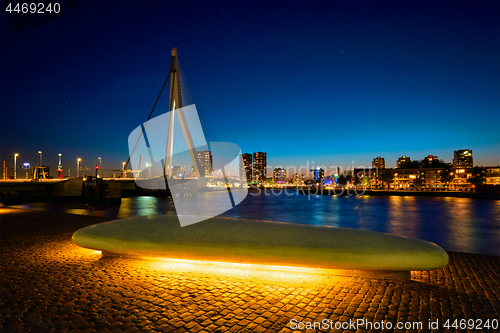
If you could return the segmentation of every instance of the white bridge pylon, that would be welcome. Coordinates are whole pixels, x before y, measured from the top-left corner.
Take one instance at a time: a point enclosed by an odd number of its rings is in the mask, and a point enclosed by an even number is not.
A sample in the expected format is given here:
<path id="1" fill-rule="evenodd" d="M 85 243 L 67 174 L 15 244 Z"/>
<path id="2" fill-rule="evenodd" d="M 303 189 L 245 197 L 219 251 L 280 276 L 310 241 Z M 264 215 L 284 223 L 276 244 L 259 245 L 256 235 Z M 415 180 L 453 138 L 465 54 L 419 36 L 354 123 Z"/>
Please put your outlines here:
<path id="1" fill-rule="evenodd" d="M 179 121 L 195 171 L 199 178 L 205 175 L 202 169 L 188 124 L 182 108 L 182 94 L 180 80 L 180 73 L 177 52 L 177 48 L 173 48 L 171 54 L 170 75 L 169 117 L 167 135 L 165 174 L 170 178 L 172 169 L 173 143 L 174 145 L 173 139 L 175 119 L 176 113 Z"/>
<path id="2" fill-rule="evenodd" d="M 157 123 L 148 125 L 152 114 L 169 78 L 170 78 L 168 119 L 167 132 L 165 155 L 160 158 L 157 154 L 156 157 L 166 162 L 162 166 L 164 175 L 168 178 L 172 176 L 174 145 L 174 130 L 176 117 L 178 118 L 192 163 L 194 171 L 199 179 L 206 175 L 198 157 L 197 151 L 185 113 L 190 111 L 183 110 L 181 80 L 177 52 L 177 48 L 172 48 L 171 55 L 170 70 L 168 75 L 159 94 L 146 122 L 139 128 L 133 131 L 131 135 L 138 135 L 134 137 L 129 137 L 129 146 L 130 154 L 128 160 L 125 164 L 123 169 L 127 169 L 133 155 L 140 142 L 143 142 L 138 146 L 144 148 L 144 142 L 146 135 L 146 126 L 149 130 L 153 125 L 153 133 L 164 132 L 164 127 L 161 129 L 157 128 Z M 190 120 L 196 135 L 201 136 L 206 147 L 205 139 L 198 116 L 195 114 L 195 119 Z M 148 153 L 142 156 L 150 155 L 149 165 L 154 164 L 155 160 L 150 147 L 147 148 Z M 197 113 L 193 105 L 191 109 L 189 105 L 187 108 L 191 110 L 190 114 Z M 140 168 L 140 156 L 138 165 L 134 165 L 133 169 Z M 139 148 L 140 152 L 145 153 L 144 149 Z M 157 122 L 161 116 L 155 118 Z M 135 140 L 135 145 L 130 141 Z"/>
<path id="3" fill-rule="evenodd" d="M 183 93 L 189 96 L 183 82 L 181 87 L 181 73 L 178 61 L 177 48 L 172 48 L 170 70 L 146 122 L 135 128 L 128 137 L 130 159 L 134 155 L 131 168 L 135 170 L 142 169 L 141 162 L 146 164 L 148 175 L 148 179 L 139 179 L 139 174 L 134 173 L 135 182 L 140 188 L 155 190 L 169 190 L 171 195 L 180 224 L 184 226 L 208 219 L 231 209 L 245 198 L 248 192 L 245 179 L 240 176 L 240 184 L 234 175 L 234 181 L 228 177 L 228 169 L 234 174 L 241 170 L 242 160 L 240 147 L 234 143 L 226 142 L 207 142 L 201 124 L 195 105 L 183 106 Z M 163 91 L 167 85 L 169 78 L 169 112 L 161 114 L 150 120 L 152 114 Z M 191 163 L 193 169 L 187 178 L 184 170 L 184 176 L 179 171 L 182 165 L 186 166 Z M 154 173 L 161 172 L 166 179 L 151 175 L 151 167 L 155 168 Z M 197 148 L 203 151 L 203 163 L 198 155 Z M 210 150 L 209 159 L 206 154 L 206 150 Z M 128 162 L 123 166 L 126 171 Z M 167 132 L 167 136 L 165 141 L 165 128 Z M 198 191 L 204 195 L 198 196 Z M 182 131 L 181 136 L 178 125 Z M 219 176 L 221 181 L 216 181 Z M 183 139 L 187 145 L 183 145 Z"/>

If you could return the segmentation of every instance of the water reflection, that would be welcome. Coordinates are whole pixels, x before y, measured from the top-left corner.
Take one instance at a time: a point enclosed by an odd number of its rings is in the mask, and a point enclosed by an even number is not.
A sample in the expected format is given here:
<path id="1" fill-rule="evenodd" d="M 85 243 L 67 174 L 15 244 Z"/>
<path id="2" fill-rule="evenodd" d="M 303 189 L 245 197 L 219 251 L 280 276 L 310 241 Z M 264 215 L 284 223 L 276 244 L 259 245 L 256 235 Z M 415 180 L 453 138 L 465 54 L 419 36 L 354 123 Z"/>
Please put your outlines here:
<path id="1" fill-rule="evenodd" d="M 449 223 L 447 233 L 449 236 L 449 243 L 453 246 L 460 246 L 466 249 L 466 252 L 472 252 L 474 244 L 466 241 L 471 238 L 471 229 L 474 217 L 472 214 L 472 207 L 466 201 L 460 200 L 455 201 L 442 203 L 450 207 L 445 212 L 450 220 L 455 222 L 450 224 Z"/>
<path id="2" fill-rule="evenodd" d="M 500 256 L 500 201 L 462 198 L 404 197 L 395 196 L 391 197 L 315 196 L 298 195 L 293 191 L 269 191 L 251 192 L 239 205 L 220 215 L 230 217 L 340 227 L 365 229 L 424 239 L 435 243 L 450 251 L 464 252 L 495 255 Z M 37 203 L 15 206 L 21 208 L 50 210 L 74 214 L 104 216 L 123 218 L 140 215 L 151 215 L 176 213 L 171 199 L 160 197 L 134 197 L 132 198 L 123 198 L 120 205 L 108 206 L 103 210 L 88 207 L 81 203 Z"/>
<path id="3" fill-rule="evenodd" d="M 140 197 L 123 198 L 116 218 L 124 218 L 134 216 L 156 215 L 161 214 L 166 214 L 175 213 L 175 211 L 172 200 L 167 198 L 159 197 L 145 196 Z"/>
<path id="4" fill-rule="evenodd" d="M 296 223 L 363 229 L 391 233 L 403 236 L 424 239 L 435 243 L 450 251 L 496 255 L 500 255 L 500 246 L 498 240 L 500 236 L 500 200 L 481 200 L 466 198 L 447 198 L 403 196 L 381 197 L 326 196 L 274 195 L 269 193 L 250 194 L 240 205 L 221 215 L 231 217 L 269 220 Z"/>
<path id="5" fill-rule="evenodd" d="M 420 237 L 420 220 L 421 222 L 420 212 L 421 206 L 420 208 L 415 197 L 407 196 L 393 196 L 388 198 L 389 205 L 388 207 L 387 232 L 395 234 L 404 235 L 409 237 L 418 238 Z"/>

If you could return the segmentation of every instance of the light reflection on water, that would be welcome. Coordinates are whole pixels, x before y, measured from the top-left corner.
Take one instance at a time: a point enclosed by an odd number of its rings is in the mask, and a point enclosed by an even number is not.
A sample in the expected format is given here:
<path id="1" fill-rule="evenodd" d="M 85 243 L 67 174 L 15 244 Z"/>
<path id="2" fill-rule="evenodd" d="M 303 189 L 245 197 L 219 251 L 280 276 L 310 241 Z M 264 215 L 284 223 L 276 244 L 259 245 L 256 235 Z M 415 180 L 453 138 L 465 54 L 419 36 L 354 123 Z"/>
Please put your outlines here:
<path id="1" fill-rule="evenodd" d="M 500 257 L 500 200 L 483 200 L 467 198 L 453 198 L 397 196 L 386 197 L 378 196 L 371 197 L 286 195 L 286 193 L 263 191 L 259 193 L 251 191 L 246 199 L 236 207 L 222 214 L 220 216 L 338 227 L 365 229 L 428 240 L 437 244 L 450 251 L 496 255 Z M 121 218 L 140 215 L 169 214 L 175 212 L 172 201 L 164 197 L 134 197 L 123 198 L 120 205 L 109 205 L 106 210 L 92 209 L 80 203 L 38 203 L 15 206 L 22 208 L 51 210 L 75 214 L 116 217 Z M 200 197 L 211 194 L 204 192 Z"/>
<path id="2" fill-rule="evenodd" d="M 256 195 L 250 194 L 240 205 L 221 215 L 223 216 L 287 222 L 373 230 L 409 237 L 424 239 L 435 243 L 450 251 L 496 255 L 500 257 L 500 201 L 465 198 L 396 196 L 373 196 L 353 197 L 284 195 L 267 195 L 263 193 Z"/>
<path id="3" fill-rule="evenodd" d="M 121 202 L 117 216 L 117 218 L 124 218 L 134 216 L 138 216 L 163 214 L 176 213 L 173 207 L 173 203 L 169 199 L 160 197 L 143 196 L 141 197 L 123 198 Z"/>

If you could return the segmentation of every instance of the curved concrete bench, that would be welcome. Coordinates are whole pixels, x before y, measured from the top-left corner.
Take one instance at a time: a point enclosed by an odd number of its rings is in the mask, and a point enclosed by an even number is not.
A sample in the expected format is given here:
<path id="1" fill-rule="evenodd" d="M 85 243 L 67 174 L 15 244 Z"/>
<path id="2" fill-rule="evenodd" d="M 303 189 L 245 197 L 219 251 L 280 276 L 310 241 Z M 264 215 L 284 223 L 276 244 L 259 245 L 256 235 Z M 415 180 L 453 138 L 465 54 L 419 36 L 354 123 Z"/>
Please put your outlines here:
<path id="1" fill-rule="evenodd" d="M 185 227 L 180 227 L 177 217 L 173 215 L 158 215 L 154 216 L 141 216 L 111 221 L 82 228 L 74 233 L 72 239 L 75 244 L 87 248 L 119 254 L 231 262 L 335 269 L 404 271 L 431 270 L 443 268 L 448 264 L 448 255 L 444 250 L 435 244 L 426 241 L 365 230 L 350 229 L 217 217 Z"/>

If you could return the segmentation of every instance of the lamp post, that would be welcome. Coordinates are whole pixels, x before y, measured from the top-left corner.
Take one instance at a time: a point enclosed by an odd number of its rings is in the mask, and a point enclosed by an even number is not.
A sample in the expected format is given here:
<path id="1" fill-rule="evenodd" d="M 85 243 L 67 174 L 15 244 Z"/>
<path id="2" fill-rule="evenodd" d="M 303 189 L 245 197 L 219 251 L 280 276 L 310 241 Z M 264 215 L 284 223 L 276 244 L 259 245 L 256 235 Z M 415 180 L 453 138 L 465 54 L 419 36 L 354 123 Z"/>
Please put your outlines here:
<path id="1" fill-rule="evenodd" d="M 14 154 L 14 180 L 18 179 L 17 178 L 17 171 L 16 173 L 17 167 L 17 158 L 18 154 L 16 154 L 18 153 Z"/>
<path id="2" fill-rule="evenodd" d="M 102 160 L 101 162 L 101 157 L 98 157 L 99 161 L 99 177 L 102 178 L 101 171 L 102 173 L 101 169 L 102 171 L 101 167 L 103 166 L 101 164 Z"/>
<path id="3" fill-rule="evenodd" d="M 39 164 L 37 170 L 38 168 L 37 173 L 37 178 L 40 178 L 40 172 L 42 165 L 42 151 L 38 151 L 39 155 Z"/>
<path id="4" fill-rule="evenodd" d="M 126 162 L 122 162 L 122 178 L 126 178 L 125 167 Z"/>
<path id="5" fill-rule="evenodd" d="M 146 166 L 148 169 L 148 178 L 151 178 L 151 164 L 150 164 L 146 162 Z"/>
<path id="6" fill-rule="evenodd" d="M 77 179 L 79 176 L 79 171 L 81 158 L 78 158 L 77 161 Z"/>
<path id="7" fill-rule="evenodd" d="M 61 175 L 63 170 L 62 169 L 62 154 L 60 153 L 58 154 L 59 158 L 59 162 L 57 170 L 59 174 L 59 179 L 63 178 L 62 177 Z"/>

